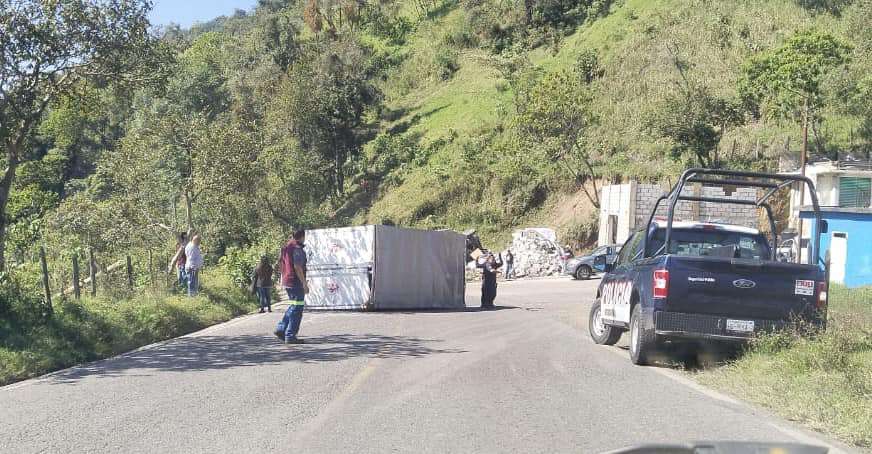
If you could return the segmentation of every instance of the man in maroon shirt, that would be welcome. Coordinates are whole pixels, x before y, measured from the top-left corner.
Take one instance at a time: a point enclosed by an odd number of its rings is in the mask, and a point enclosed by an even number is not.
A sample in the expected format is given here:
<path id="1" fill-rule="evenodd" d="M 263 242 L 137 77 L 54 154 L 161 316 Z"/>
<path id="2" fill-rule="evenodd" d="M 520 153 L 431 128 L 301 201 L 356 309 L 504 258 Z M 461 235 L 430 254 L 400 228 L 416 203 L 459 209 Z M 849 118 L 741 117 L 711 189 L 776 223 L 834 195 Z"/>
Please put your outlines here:
<path id="1" fill-rule="evenodd" d="M 305 296 L 309 291 L 306 275 L 307 258 L 304 250 L 305 230 L 299 228 L 281 250 L 276 267 L 281 273 L 281 282 L 289 297 L 290 305 L 278 326 L 275 334 L 287 344 L 300 344 L 304 342 L 297 337 L 303 314 Z"/>

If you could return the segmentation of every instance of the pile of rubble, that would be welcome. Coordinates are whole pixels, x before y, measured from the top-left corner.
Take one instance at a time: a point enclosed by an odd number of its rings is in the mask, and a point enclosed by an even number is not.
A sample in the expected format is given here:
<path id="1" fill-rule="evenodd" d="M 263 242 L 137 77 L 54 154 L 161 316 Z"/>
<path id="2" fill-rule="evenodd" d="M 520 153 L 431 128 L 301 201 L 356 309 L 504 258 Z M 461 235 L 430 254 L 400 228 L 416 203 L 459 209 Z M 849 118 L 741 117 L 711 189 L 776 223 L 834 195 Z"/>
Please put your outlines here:
<path id="1" fill-rule="evenodd" d="M 513 235 L 513 240 L 509 248 L 514 256 L 514 273 L 516 277 L 537 277 L 559 275 L 561 271 L 561 249 L 557 243 L 534 229 L 516 230 Z"/>

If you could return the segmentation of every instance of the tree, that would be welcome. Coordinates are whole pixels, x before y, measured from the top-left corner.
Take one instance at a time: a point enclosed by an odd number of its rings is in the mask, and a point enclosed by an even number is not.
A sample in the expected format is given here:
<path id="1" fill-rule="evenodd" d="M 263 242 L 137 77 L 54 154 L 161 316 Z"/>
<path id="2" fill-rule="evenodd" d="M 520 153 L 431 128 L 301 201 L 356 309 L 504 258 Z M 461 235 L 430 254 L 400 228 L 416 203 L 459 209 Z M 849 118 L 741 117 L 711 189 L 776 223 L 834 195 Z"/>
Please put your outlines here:
<path id="1" fill-rule="evenodd" d="M 680 158 L 687 155 L 694 156 L 701 167 L 718 167 L 716 151 L 721 139 L 727 128 L 742 123 L 742 116 L 736 103 L 713 95 L 705 87 L 690 86 L 666 98 L 666 102 L 647 119 L 647 127 L 659 135 L 672 141 L 672 158 Z"/>
<path id="2" fill-rule="evenodd" d="M 195 229 L 194 205 L 206 197 L 219 204 L 227 202 L 227 209 L 231 208 L 227 198 L 251 193 L 255 180 L 254 163 L 257 157 L 257 147 L 251 135 L 223 116 L 210 122 L 204 114 L 189 115 L 172 107 L 165 108 L 159 102 L 153 110 L 144 110 L 134 119 L 132 127 L 116 155 L 104 161 L 114 183 L 136 209 L 136 217 L 141 220 L 140 225 L 159 228 L 171 232 L 176 231 L 173 210 L 178 196 L 182 199 L 184 210 L 184 224 L 189 231 Z M 210 223 L 218 224 L 226 221 L 213 218 Z"/>
<path id="3" fill-rule="evenodd" d="M 5 269 L 6 210 L 17 169 L 22 162 L 32 158 L 27 145 L 51 102 L 64 95 L 73 94 L 83 81 L 90 80 L 102 85 L 115 82 L 142 83 L 160 76 L 162 72 L 153 70 L 162 57 L 155 39 L 148 32 L 149 23 L 147 15 L 151 5 L 147 0 L 64 1 L 0 0 L 0 92 L 0 145 L 5 153 L 0 168 L 4 169 L 0 175 L 0 270 Z"/>
<path id="4" fill-rule="evenodd" d="M 325 33 L 333 39 L 337 39 L 343 31 L 354 31 L 361 25 L 361 21 L 365 16 L 366 9 L 370 7 L 368 0 L 306 0 L 303 15 L 305 21 L 310 30 L 317 34 Z M 417 0 L 419 4 L 422 1 L 433 2 L 433 0 Z"/>
<path id="5" fill-rule="evenodd" d="M 584 136 L 588 129 L 594 122 L 594 116 L 590 109 L 592 96 L 583 76 L 574 71 L 563 71 L 546 75 L 540 80 L 521 88 L 521 93 L 516 101 L 517 114 L 515 120 L 515 126 L 520 135 L 525 138 L 528 148 L 541 150 L 545 156 L 570 175 L 594 206 L 599 207 L 599 200 L 596 181 L 595 159 L 590 147 L 584 143 Z M 594 184 L 593 192 L 589 191 L 585 185 L 589 180 Z"/>
<path id="6" fill-rule="evenodd" d="M 291 67 L 288 77 L 279 89 L 276 100 L 270 107 L 268 122 L 274 131 L 286 131 L 294 137 L 303 151 L 315 153 L 333 165 L 329 172 L 333 195 L 338 196 L 344 192 L 344 166 L 349 157 L 359 152 L 360 137 L 364 128 L 365 112 L 380 101 L 382 95 L 370 81 L 366 69 L 366 53 L 355 41 L 339 41 L 319 44 L 309 49 L 307 57 Z"/>
<path id="7" fill-rule="evenodd" d="M 818 113 L 825 102 L 824 91 L 821 86 L 825 76 L 834 69 L 849 62 L 850 47 L 830 34 L 814 31 L 798 32 L 780 46 L 751 58 L 743 67 L 743 73 L 739 83 L 739 91 L 751 108 L 777 118 L 797 119 L 801 124 L 803 145 L 801 159 L 803 173 L 807 156 L 808 127 L 811 120 Z"/>

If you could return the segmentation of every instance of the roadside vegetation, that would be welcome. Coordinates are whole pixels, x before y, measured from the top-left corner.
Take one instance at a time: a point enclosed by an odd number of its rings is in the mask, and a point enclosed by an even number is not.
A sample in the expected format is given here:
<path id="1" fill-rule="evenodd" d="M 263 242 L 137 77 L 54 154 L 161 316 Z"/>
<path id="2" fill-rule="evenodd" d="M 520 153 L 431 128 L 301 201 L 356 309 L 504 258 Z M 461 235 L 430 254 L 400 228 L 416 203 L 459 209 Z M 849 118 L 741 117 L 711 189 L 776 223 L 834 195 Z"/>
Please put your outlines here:
<path id="1" fill-rule="evenodd" d="M 111 356 L 159 341 L 186 334 L 249 312 L 256 307 L 252 297 L 233 283 L 223 270 L 215 269 L 204 274 L 201 295 L 194 298 L 150 290 L 95 298 L 85 297 L 78 301 L 70 299 L 55 302 L 52 312 L 37 298 L 27 298 L 28 292 L 21 288 L 21 283 L 13 281 L 7 276 L 0 275 L 0 375 L 0 386 L 78 364 Z"/>
<path id="2" fill-rule="evenodd" d="M 831 290 L 828 328 L 826 332 L 816 337 L 805 337 L 792 333 L 776 334 L 760 338 L 736 362 L 702 372 L 696 377 L 702 382 L 768 408 L 788 419 L 834 436 L 849 443 L 866 448 L 872 447 L 872 288 L 848 289 L 834 286 Z"/>
<path id="3" fill-rule="evenodd" d="M 246 311 L 250 303 L 241 292 L 260 253 L 273 253 L 292 228 L 374 223 L 425 228 L 477 229 L 488 248 L 502 247 L 515 227 L 542 224 L 558 228 L 565 242 L 582 246 L 594 239 L 600 185 L 630 179 L 667 182 L 689 165 L 774 171 L 781 160 L 798 160 L 803 125 L 808 126 L 811 151 L 831 158 L 847 153 L 869 158 L 872 145 L 872 0 L 751 0 L 736 2 L 701 0 L 259 0 L 255 8 L 185 29 L 172 26 L 149 30 L 147 1 L 109 3 L 80 0 L 53 2 L 0 0 L 0 43 L 4 56 L 0 65 L 0 277 L 0 384 L 104 356 L 203 327 Z M 831 330 L 814 341 L 787 336 L 764 340 L 737 363 L 700 377 L 859 444 L 869 445 L 869 318 L 860 294 L 833 289 Z M 108 291 L 98 299 L 59 302 L 48 313 L 41 297 L 39 247 L 48 255 L 49 286 L 56 292 L 70 285 L 72 257 L 84 263 L 92 250 L 104 266 L 132 255 L 137 275 L 134 295 Z M 155 270 L 164 270 L 179 233 L 190 229 L 201 233 L 210 267 L 221 262 L 229 278 L 216 271 L 204 285 L 211 294 L 191 300 L 146 291 Z"/>

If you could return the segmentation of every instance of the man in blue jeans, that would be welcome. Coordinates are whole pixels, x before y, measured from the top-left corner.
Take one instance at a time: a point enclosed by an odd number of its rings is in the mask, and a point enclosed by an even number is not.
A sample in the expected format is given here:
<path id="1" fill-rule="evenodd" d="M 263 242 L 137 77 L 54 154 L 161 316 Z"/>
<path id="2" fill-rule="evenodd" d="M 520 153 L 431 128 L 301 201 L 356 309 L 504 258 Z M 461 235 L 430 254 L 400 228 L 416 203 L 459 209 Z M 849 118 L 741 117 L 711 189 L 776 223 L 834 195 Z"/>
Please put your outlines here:
<path id="1" fill-rule="evenodd" d="M 309 291 L 306 275 L 307 258 L 304 250 L 305 230 L 299 228 L 293 235 L 282 249 L 276 267 L 281 271 L 282 285 L 286 290 L 290 300 L 290 305 L 278 326 L 275 334 L 287 344 L 303 344 L 302 340 L 297 337 L 301 322 L 305 303 L 305 296 Z"/>

